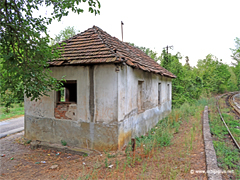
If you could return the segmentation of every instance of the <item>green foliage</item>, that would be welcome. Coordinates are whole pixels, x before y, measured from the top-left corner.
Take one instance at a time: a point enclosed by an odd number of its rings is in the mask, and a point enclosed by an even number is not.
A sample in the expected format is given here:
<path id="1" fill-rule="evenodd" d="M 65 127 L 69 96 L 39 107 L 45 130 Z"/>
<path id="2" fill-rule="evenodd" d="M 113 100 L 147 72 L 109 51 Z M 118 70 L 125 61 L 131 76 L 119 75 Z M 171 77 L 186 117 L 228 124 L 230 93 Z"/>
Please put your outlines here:
<path id="1" fill-rule="evenodd" d="M 1 97 L 1 105 L 4 105 L 5 107 L 4 112 L 6 113 L 10 113 L 10 108 L 14 108 L 13 107 L 14 100 L 13 95 L 10 91 L 6 90 L 5 92 Z"/>
<path id="2" fill-rule="evenodd" d="M 240 78 L 240 73 L 238 77 L 237 78 L 237 74 L 239 73 L 235 72 L 236 67 L 232 66 L 227 68 L 229 69 L 228 70 L 231 75 L 231 77 L 229 79 L 227 83 L 228 91 L 235 91 L 239 90 L 238 85 L 238 81 Z M 240 72 L 240 67 L 239 70 Z"/>
<path id="3" fill-rule="evenodd" d="M 175 133 L 178 133 L 180 125 L 181 125 L 183 121 L 187 121 L 192 116 L 196 114 L 200 114 L 195 118 L 199 120 L 201 119 L 200 111 L 201 112 L 203 111 L 202 110 L 206 104 L 208 104 L 209 100 L 207 99 L 201 99 L 191 104 L 187 103 L 185 103 L 178 108 L 173 109 L 169 116 L 163 119 L 157 123 L 157 125 L 148 132 L 147 132 L 145 136 L 135 137 L 136 143 L 136 148 L 138 153 L 134 154 L 132 151 L 132 144 L 130 141 L 129 143 L 125 150 L 126 158 L 127 161 L 124 162 L 124 167 L 128 166 L 132 168 L 135 164 L 135 162 L 139 162 L 144 161 L 143 157 L 148 157 L 155 154 L 155 152 L 158 148 L 158 150 L 162 147 L 168 146 L 171 145 L 172 138 Z M 196 122 L 191 130 L 191 142 L 190 146 L 193 145 L 196 129 L 198 128 L 198 124 Z M 187 146 L 189 146 L 188 143 Z"/>
<path id="4" fill-rule="evenodd" d="M 79 32 L 81 32 L 76 30 L 75 30 L 74 26 L 72 27 L 68 26 L 63 30 L 61 30 L 59 34 L 54 36 L 56 37 L 53 39 L 51 39 L 51 46 L 56 45 L 54 44 L 59 43 L 72 37 L 78 33 Z"/>
<path id="5" fill-rule="evenodd" d="M 219 124 L 219 117 L 215 118 L 213 117 L 210 123 L 211 127 L 215 127 L 216 128 L 211 128 L 211 133 L 220 139 L 224 139 L 226 137 L 224 136 L 228 134 L 228 133 L 227 129 L 223 126 L 221 125 L 223 124 Z"/>
<path id="6" fill-rule="evenodd" d="M 216 150 L 216 155 L 217 153 L 219 163 L 221 167 L 223 167 L 225 169 L 239 168 L 238 164 L 240 163 L 240 159 L 238 150 L 235 148 L 229 146 L 229 145 L 227 146 L 225 142 L 215 141 L 213 141 L 214 146 Z"/>
<path id="7" fill-rule="evenodd" d="M 233 53 L 233 58 L 236 62 L 232 66 L 222 63 L 222 60 L 218 60 L 214 55 L 208 54 L 205 59 L 198 61 L 197 67 L 191 67 L 189 63 L 189 58 L 190 57 L 186 56 L 186 64 L 182 65 L 180 61 L 182 58 L 180 53 L 173 55 L 171 53 L 167 53 L 166 50 L 163 50 L 161 55 L 159 58 L 156 53 L 148 48 L 140 47 L 130 44 L 137 47 L 158 62 L 160 61 L 160 65 L 177 76 L 177 78 L 172 80 L 172 101 L 173 107 L 179 106 L 187 102 L 193 103 L 194 101 L 198 99 L 202 96 L 211 96 L 212 94 L 216 94 L 223 93 L 229 91 L 235 91 L 240 90 L 240 38 L 235 38 L 236 45 L 236 49 L 231 49 Z"/>
<path id="8" fill-rule="evenodd" d="M 199 98 L 202 92 L 202 86 L 203 86 L 202 82 L 202 78 L 198 76 L 195 72 L 196 71 L 193 67 L 192 69 L 187 63 L 186 65 L 182 65 L 180 62 L 181 56 L 178 52 L 175 56 L 170 53 L 167 54 L 165 50 L 163 50 L 161 57 L 161 63 L 160 65 L 177 76 L 177 78 L 172 80 L 172 100 L 173 106 L 179 106 L 185 102 L 193 102 L 194 100 Z"/>
<path id="9" fill-rule="evenodd" d="M 225 64 L 224 64 L 215 57 L 212 55 L 210 54 L 206 56 L 206 59 L 200 60 L 198 61 L 197 68 L 197 73 L 202 77 L 203 83 L 203 88 L 207 90 L 212 93 L 223 93 L 226 91 L 227 91 L 228 80 L 230 79 L 231 75 L 231 74 L 229 71 L 229 66 Z"/>
<path id="10" fill-rule="evenodd" d="M 182 65 L 179 60 L 181 59 L 180 53 L 173 55 L 169 53 L 167 54 L 164 49 L 161 56 L 161 66 L 168 70 L 177 76 L 177 78 L 172 80 L 172 102 L 173 106 L 178 106 L 186 102 L 193 102 L 198 99 L 204 94 L 207 95 L 222 93 L 229 91 L 236 91 L 238 88 L 236 83 L 240 77 L 240 75 L 238 78 L 235 68 L 221 62 L 222 60 L 219 61 L 216 57 L 210 54 L 206 56 L 206 58 L 198 61 L 197 67 L 192 68 L 188 62 L 189 60 L 187 56 L 187 61 L 186 65 Z"/>
<path id="11" fill-rule="evenodd" d="M 116 157 L 116 154 L 111 154 L 108 152 L 104 150 L 105 155 L 106 153 L 107 158 L 112 158 Z"/>
<path id="12" fill-rule="evenodd" d="M 67 142 L 65 140 L 61 140 L 61 144 L 64 146 L 68 145 L 67 144 Z"/>
<path id="13" fill-rule="evenodd" d="M 236 37 L 236 49 L 232 50 L 234 55 L 234 59 L 238 62 L 232 65 L 235 66 L 230 66 L 221 62 L 223 60 L 219 60 L 214 56 L 210 54 L 206 56 L 206 58 L 198 61 L 197 67 L 191 67 L 189 61 L 190 61 L 188 56 L 186 56 L 186 64 L 182 65 L 180 61 L 182 58 L 180 53 L 173 55 L 171 53 L 167 53 L 166 50 L 163 50 L 161 56 L 158 57 L 156 52 L 144 47 L 139 47 L 130 42 L 130 45 L 134 46 L 140 49 L 157 62 L 163 67 L 177 76 L 177 78 L 172 80 L 172 101 L 173 107 L 178 107 L 186 102 L 193 103 L 197 100 L 202 96 L 211 96 L 212 94 L 216 94 L 223 93 L 229 91 L 233 91 L 240 90 L 240 68 L 239 57 L 240 39 Z"/>
<path id="14" fill-rule="evenodd" d="M 27 140 L 26 144 L 30 144 L 32 140 Z"/>
<path id="15" fill-rule="evenodd" d="M 234 65 L 233 70 L 236 75 L 237 83 L 238 90 L 240 90 L 240 38 L 236 37 L 235 42 L 235 49 L 231 49 L 233 54 L 231 57 L 233 58 L 234 62 L 232 62 L 233 67 Z"/>
<path id="16" fill-rule="evenodd" d="M 234 68 L 233 70 L 236 76 L 237 80 L 237 86 L 239 91 L 240 89 L 240 63 L 238 63 Z"/>
<path id="17" fill-rule="evenodd" d="M 172 129 L 177 128 L 179 128 L 178 124 L 180 123 L 178 122 L 172 121 L 168 118 L 166 118 L 158 122 L 155 128 L 153 128 L 148 132 L 147 136 L 136 137 L 136 143 L 137 147 L 140 147 L 143 143 L 143 146 L 145 154 L 147 154 L 155 147 L 161 147 L 170 145 L 172 137 L 173 137 L 173 133 Z M 131 147 L 132 146 L 128 146 L 125 151 L 127 153 Z"/>
<path id="18" fill-rule="evenodd" d="M 154 51 L 149 48 L 136 46 L 134 43 L 129 43 L 130 45 L 140 49 L 142 51 L 147 55 L 153 59 L 154 61 L 159 62 L 160 61 L 160 57 L 157 56 L 157 52 Z"/>
<path id="19" fill-rule="evenodd" d="M 58 81 L 54 78 L 51 77 L 51 71 L 47 68 L 48 64 L 47 62 L 59 56 L 59 52 L 57 51 L 55 46 L 49 47 L 49 36 L 47 32 L 47 25 L 51 24 L 52 20 L 57 19 L 59 22 L 63 16 L 67 16 L 70 11 L 77 13 L 82 13 L 83 9 L 79 8 L 79 3 L 84 2 L 88 2 L 89 8 L 89 12 L 99 14 L 100 4 L 98 0 L 87 0 L 89 1 L 74 0 L 62 1 L 64 0 L 53 1 L 45 0 L 19 1 L 9 0 L 0 2 L 1 15 L 0 28 L 0 69 L 1 73 L 0 77 L 1 97 L 7 92 L 11 92 L 13 97 L 16 98 L 23 90 L 27 97 L 31 97 L 31 100 L 38 99 L 43 95 L 47 95 L 48 92 L 52 90 L 58 90 L 60 86 Z M 41 6 L 52 7 L 51 17 L 37 17 L 33 16 L 33 10 L 39 10 Z M 9 103 L 9 100 L 4 102 Z"/>
<path id="20" fill-rule="evenodd" d="M 235 65 L 239 64 L 240 60 L 240 38 L 236 37 L 235 42 L 235 49 L 233 49 L 229 48 L 232 50 L 233 55 L 230 57 L 234 58 L 232 59 L 236 61 L 236 63 L 233 62 L 232 64 Z"/>
<path id="21" fill-rule="evenodd" d="M 109 164 L 108 163 L 108 158 L 105 158 L 104 165 L 105 163 L 105 168 L 108 168 Z"/>
<path id="22" fill-rule="evenodd" d="M 16 103 L 10 105 L 12 106 L 7 108 L 9 109 L 6 109 L 6 107 L 1 105 L 0 108 L 0 120 L 3 120 L 15 117 L 20 116 L 24 114 L 24 107 L 20 104 L 14 104 Z"/>
<path id="23" fill-rule="evenodd" d="M 230 170 L 234 169 L 234 175 L 236 179 L 240 179 L 240 158 L 238 149 L 235 147 L 233 145 L 229 140 L 229 134 L 226 127 L 220 119 L 220 118 L 217 112 L 216 104 L 216 100 L 213 102 L 209 103 L 209 107 L 210 111 L 209 116 L 210 127 L 211 133 L 213 136 L 214 141 L 213 142 L 214 148 L 216 152 L 218 163 L 218 165 L 224 169 L 225 170 Z M 227 113 L 230 110 L 225 108 L 226 109 L 221 109 L 223 117 L 230 130 L 233 134 L 236 140 L 239 142 L 240 138 L 240 133 L 239 129 L 235 128 L 239 125 L 238 121 L 234 119 L 234 117 Z"/>
<path id="24" fill-rule="evenodd" d="M 16 88 L 14 92 L 12 92 L 9 90 L 8 89 L 1 93 L 0 98 L 0 105 L 5 107 L 5 111 L 3 112 L 7 113 L 10 113 L 10 108 L 13 108 L 13 104 L 17 103 L 21 106 L 23 107 L 23 104 L 24 98 L 22 85 L 20 82 L 17 90 Z M 0 81 L 1 83 L 1 79 Z M 2 87 L 1 89 L 3 89 Z"/>

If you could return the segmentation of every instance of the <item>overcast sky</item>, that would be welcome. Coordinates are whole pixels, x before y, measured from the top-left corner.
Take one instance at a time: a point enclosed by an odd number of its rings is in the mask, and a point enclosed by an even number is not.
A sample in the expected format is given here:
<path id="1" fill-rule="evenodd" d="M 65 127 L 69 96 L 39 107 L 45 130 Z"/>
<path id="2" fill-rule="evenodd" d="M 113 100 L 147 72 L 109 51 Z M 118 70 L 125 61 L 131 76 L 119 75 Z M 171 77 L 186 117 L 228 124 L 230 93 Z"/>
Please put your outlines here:
<path id="1" fill-rule="evenodd" d="M 224 63 L 230 64 L 231 60 L 231 50 L 228 48 L 234 48 L 234 39 L 240 36 L 240 15 L 239 10 L 240 4 L 240 0 L 203 0 L 199 1 L 193 0 L 137 0 L 100 0 L 101 6 L 100 10 L 101 14 L 96 16 L 90 13 L 86 9 L 84 13 L 79 15 L 71 13 L 68 17 L 64 17 L 61 22 L 54 22 L 49 27 L 49 32 L 52 37 L 57 34 L 67 26 L 73 26 L 82 32 L 95 25 L 99 27 L 111 35 L 116 37 L 121 40 L 121 20 L 124 24 L 123 36 L 123 41 L 134 43 L 135 45 L 147 47 L 156 51 L 160 55 L 163 48 L 168 45 L 173 45 L 175 49 L 168 52 L 175 53 L 180 52 L 183 57 L 189 56 L 191 66 L 197 65 L 197 59 L 204 59 L 208 53 L 215 55 L 218 59 L 222 59 Z M 87 7 L 87 5 L 81 4 L 81 6 Z M 185 62 L 185 58 L 183 58 L 182 62 Z"/>

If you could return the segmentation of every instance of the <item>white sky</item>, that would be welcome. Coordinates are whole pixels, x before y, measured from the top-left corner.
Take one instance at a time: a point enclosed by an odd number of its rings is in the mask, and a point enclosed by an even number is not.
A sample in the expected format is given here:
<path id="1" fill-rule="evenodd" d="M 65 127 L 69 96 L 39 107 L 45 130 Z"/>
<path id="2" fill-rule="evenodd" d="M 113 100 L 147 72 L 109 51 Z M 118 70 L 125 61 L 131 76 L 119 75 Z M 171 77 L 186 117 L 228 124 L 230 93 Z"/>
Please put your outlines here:
<path id="1" fill-rule="evenodd" d="M 73 26 L 82 32 L 95 25 L 99 27 L 111 35 L 116 37 L 121 40 L 121 21 L 124 21 L 124 36 L 123 41 L 133 43 L 138 46 L 144 46 L 157 51 L 159 56 L 163 48 L 168 45 L 173 45 L 175 50 L 168 50 L 173 54 L 180 52 L 183 57 L 189 56 L 191 66 L 195 66 L 198 59 L 204 59 L 208 53 L 215 55 L 218 59 L 222 59 L 224 63 L 230 64 L 231 60 L 231 50 L 228 48 L 234 48 L 234 39 L 240 36 L 240 15 L 239 10 L 240 4 L 240 0 L 173 0 L 150 0 L 146 1 L 140 0 L 100 0 L 101 6 L 100 10 L 101 14 L 96 16 L 90 13 L 86 10 L 80 15 L 71 13 L 68 17 L 64 17 L 61 22 L 53 22 L 49 27 L 49 32 L 52 38 L 67 26 Z M 185 58 L 181 61 L 185 64 Z M 81 6 L 88 7 L 82 3 Z"/>

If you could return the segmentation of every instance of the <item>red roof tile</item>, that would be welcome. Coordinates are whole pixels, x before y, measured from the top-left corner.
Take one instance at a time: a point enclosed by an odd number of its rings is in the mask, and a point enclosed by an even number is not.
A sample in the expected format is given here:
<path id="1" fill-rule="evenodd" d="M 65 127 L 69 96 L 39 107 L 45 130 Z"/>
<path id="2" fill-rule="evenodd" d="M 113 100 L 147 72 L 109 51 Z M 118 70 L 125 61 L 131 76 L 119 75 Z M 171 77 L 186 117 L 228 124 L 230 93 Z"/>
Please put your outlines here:
<path id="1" fill-rule="evenodd" d="M 162 67 L 156 62 L 139 49 L 117 39 L 118 38 L 113 37 L 98 27 L 94 26 L 81 33 L 76 35 L 60 44 L 61 45 L 60 49 L 62 53 L 61 57 L 50 62 L 49 61 L 50 66 L 62 66 L 71 64 L 72 65 L 76 64 L 77 65 L 91 64 L 102 63 L 115 63 L 124 62 L 128 65 L 134 68 L 138 68 L 142 70 L 156 73 L 172 78 L 176 78 L 176 76 Z"/>

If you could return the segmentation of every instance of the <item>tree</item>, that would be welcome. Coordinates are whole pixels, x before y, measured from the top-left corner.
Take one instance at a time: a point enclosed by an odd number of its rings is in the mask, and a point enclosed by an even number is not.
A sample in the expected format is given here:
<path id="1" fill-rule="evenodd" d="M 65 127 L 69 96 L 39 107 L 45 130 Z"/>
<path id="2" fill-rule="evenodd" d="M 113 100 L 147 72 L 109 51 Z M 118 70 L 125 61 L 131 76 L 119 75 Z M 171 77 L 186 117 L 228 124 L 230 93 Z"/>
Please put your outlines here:
<path id="1" fill-rule="evenodd" d="M 227 89 L 228 80 L 230 79 L 231 75 L 231 74 L 228 69 L 229 69 L 229 66 L 227 64 L 223 64 L 220 59 L 220 61 L 214 56 L 210 54 L 208 54 L 205 59 L 201 60 L 199 60 L 197 65 L 198 71 L 199 76 L 202 78 L 203 82 L 203 89 L 209 93 L 222 93 L 228 90 Z"/>
<path id="2" fill-rule="evenodd" d="M 236 45 L 235 43 L 235 49 L 230 48 L 232 51 L 233 55 L 231 56 L 233 59 L 234 61 L 235 59 L 236 63 L 234 62 L 231 64 L 235 65 L 240 64 L 240 38 L 236 37 L 235 41 Z"/>
<path id="3" fill-rule="evenodd" d="M 240 88 L 238 88 L 238 82 L 239 76 L 238 78 L 236 72 L 234 72 L 235 68 L 234 66 L 230 66 L 228 69 L 228 70 L 231 75 L 231 77 L 229 78 L 227 86 L 228 86 L 228 91 L 235 91 L 240 90 Z M 239 70 L 240 72 L 240 69 Z M 240 77 L 240 74 L 239 75 Z"/>
<path id="4" fill-rule="evenodd" d="M 51 39 L 51 46 L 55 45 L 55 44 L 70 38 L 71 37 L 75 35 L 79 32 L 81 32 L 76 30 L 75 30 L 74 26 L 70 27 L 71 26 L 67 26 L 64 30 L 61 30 L 59 34 L 54 36 L 56 37 L 53 39 Z"/>
<path id="5" fill-rule="evenodd" d="M 231 49 L 233 54 L 231 57 L 232 57 L 235 62 L 232 62 L 233 67 L 234 66 L 233 70 L 236 75 L 237 79 L 237 82 L 238 90 L 240 90 L 240 38 L 236 37 L 235 41 L 236 45 L 235 44 L 235 49 Z"/>
<path id="6" fill-rule="evenodd" d="M 51 24 L 52 20 L 57 19 L 59 22 L 63 16 L 67 16 L 70 11 L 80 14 L 84 10 L 78 7 L 79 3 L 84 2 L 89 4 L 89 12 L 97 14 L 100 14 L 99 10 L 100 4 L 98 0 L 67 0 L 69 1 L 61 0 L 54 1 L 50 0 L 28 0 L 24 1 L 20 0 L 5 0 L 0 2 L 0 18 L 1 16 L 0 25 L 0 67 L 1 73 L 0 78 L 1 96 L 4 96 L 5 92 L 12 92 L 12 99 L 19 94 L 19 91 L 24 91 L 26 97 L 31 97 L 31 100 L 38 99 L 43 95 L 47 95 L 48 91 L 60 89 L 60 85 L 58 81 L 50 76 L 51 71 L 48 68 L 48 62 L 59 56 L 56 46 L 49 47 L 49 36 L 47 32 L 47 25 Z M 52 7 L 51 17 L 33 17 L 33 11 L 38 10 L 40 6 Z"/>
<path id="7" fill-rule="evenodd" d="M 185 66 L 188 67 L 189 70 L 191 67 L 189 61 L 189 57 L 187 56 L 185 56 L 185 62 L 186 60 Z"/>
<path id="8" fill-rule="evenodd" d="M 159 62 L 160 62 L 160 57 L 157 56 L 157 52 L 154 51 L 149 48 L 136 46 L 134 43 L 129 43 L 130 45 L 135 47 L 141 50 L 142 51 L 154 60 L 154 61 Z"/>
<path id="9" fill-rule="evenodd" d="M 191 65 L 184 65 L 184 67 L 180 61 L 181 57 L 182 58 L 180 53 L 178 52 L 177 54 L 173 55 L 171 53 L 167 53 L 166 50 L 163 50 L 161 56 L 161 63 L 160 65 L 177 76 L 177 78 L 176 79 L 172 79 L 172 102 L 173 106 L 178 106 L 184 103 L 185 102 L 191 102 L 199 98 L 202 92 L 202 79 L 194 72 L 196 71 L 189 66 Z"/>
<path id="10" fill-rule="evenodd" d="M 237 90 L 237 82 L 240 78 L 240 74 L 239 63 L 234 66 L 230 66 L 221 62 L 223 60 L 219 60 L 214 56 L 210 54 L 206 56 L 206 58 L 198 61 L 197 67 L 191 67 L 189 63 L 189 59 L 186 55 L 186 62 L 184 66 L 179 60 L 183 58 L 179 52 L 173 56 L 171 53 L 167 53 L 165 49 L 162 52 L 160 57 L 157 57 L 157 53 L 156 53 L 148 48 L 137 47 L 147 54 L 153 55 L 153 59 L 157 59 L 160 60 L 160 65 L 177 76 L 178 77 L 172 80 L 172 101 L 173 107 L 177 107 L 186 102 L 193 102 L 198 99 L 199 99 L 201 95 L 210 95 L 215 94 L 222 93 L 226 91 L 233 91 Z M 237 49 L 233 52 L 238 52 Z"/>

